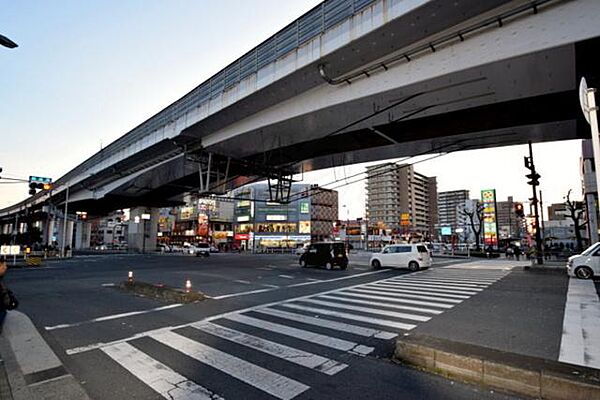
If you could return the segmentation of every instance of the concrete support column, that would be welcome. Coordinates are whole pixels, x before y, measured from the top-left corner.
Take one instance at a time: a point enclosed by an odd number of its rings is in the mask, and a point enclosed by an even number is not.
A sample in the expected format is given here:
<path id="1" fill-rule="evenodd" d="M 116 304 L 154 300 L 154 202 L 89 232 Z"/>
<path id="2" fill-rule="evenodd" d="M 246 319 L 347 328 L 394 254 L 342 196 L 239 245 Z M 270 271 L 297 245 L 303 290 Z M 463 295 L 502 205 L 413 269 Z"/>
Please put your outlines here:
<path id="1" fill-rule="evenodd" d="M 75 240 L 74 249 L 86 249 L 90 247 L 91 229 L 91 223 L 83 221 L 77 221 L 75 228 Z"/>
<path id="2" fill-rule="evenodd" d="M 136 207 L 130 209 L 130 217 L 128 227 L 128 248 L 130 252 L 150 252 L 155 251 L 157 238 L 158 225 L 159 209 L 157 208 Z M 149 216 L 149 219 L 144 219 L 143 216 Z"/>
<path id="3" fill-rule="evenodd" d="M 55 222 L 53 218 L 48 218 L 48 219 L 44 221 L 43 220 L 41 225 L 42 239 L 42 243 L 45 244 L 52 244 L 53 232 L 54 234 L 55 226 Z"/>
<path id="4" fill-rule="evenodd" d="M 74 221 L 67 221 L 66 228 L 66 240 L 65 247 L 68 246 L 72 249 L 73 247 L 73 241 Z M 58 219 L 54 222 L 59 224 L 57 229 L 58 233 L 56 239 L 59 249 L 62 248 L 63 235 L 64 219 Z"/>

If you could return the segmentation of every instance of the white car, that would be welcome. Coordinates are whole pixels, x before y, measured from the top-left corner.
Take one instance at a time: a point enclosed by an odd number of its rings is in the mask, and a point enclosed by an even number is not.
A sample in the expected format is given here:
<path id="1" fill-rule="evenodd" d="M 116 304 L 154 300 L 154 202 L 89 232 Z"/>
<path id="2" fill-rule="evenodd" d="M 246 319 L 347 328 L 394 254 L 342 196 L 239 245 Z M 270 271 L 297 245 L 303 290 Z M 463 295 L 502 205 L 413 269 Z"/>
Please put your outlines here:
<path id="1" fill-rule="evenodd" d="M 567 264 L 567 271 L 569 276 L 573 276 L 582 279 L 589 279 L 595 276 L 600 276 L 600 242 L 598 242 L 589 247 L 580 254 L 569 257 Z"/>
<path id="2" fill-rule="evenodd" d="M 426 268 L 432 266 L 432 258 L 425 244 L 420 243 L 416 244 L 397 244 L 385 246 L 381 252 L 372 255 L 369 263 L 373 269 L 378 269 L 382 267 L 394 267 L 407 268 L 412 271 L 417 271 L 422 268 Z"/>

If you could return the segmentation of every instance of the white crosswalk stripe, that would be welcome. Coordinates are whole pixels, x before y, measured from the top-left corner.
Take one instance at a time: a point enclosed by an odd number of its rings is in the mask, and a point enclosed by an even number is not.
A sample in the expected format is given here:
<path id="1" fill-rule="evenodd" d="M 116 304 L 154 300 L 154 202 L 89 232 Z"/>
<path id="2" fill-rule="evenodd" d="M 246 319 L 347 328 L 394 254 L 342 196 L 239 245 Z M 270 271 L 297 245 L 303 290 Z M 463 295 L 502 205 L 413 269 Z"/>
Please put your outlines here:
<path id="1" fill-rule="evenodd" d="M 417 326 L 413 324 L 408 324 L 400 322 L 379 318 L 368 317 L 351 313 L 341 312 L 330 310 L 307 306 L 297 305 L 299 304 L 284 303 L 282 306 L 295 309 L 313 312 L 317 314 L 333 316 L 345 319 L 364 322 L 384 326 L 395 328 L 401 330 L 409 330 L 413 329 Z"/>
<path id="2" fill-rule="evenodd" d="M 151 335 L 152 338 L 186 355 L 236 378 L 269 394 L 283 400 L 288 400 L 295 397 L 309 388 L 309 386 L 266 369 L 229 354 L 205 345 L 173 332 L 163 332 Z"/>
<path id="3" fill-rule="evenodd" d="M 129 344 L 124 342 L 102 348 L 103 352 L 151 388 L 167 399 L 178 400 L 214 400 L 221 399 L 221 397 L 216 396 L 207 389 L 200 386 L 174 371 L 167 366 L 152 358 Z"/>
<path id="4" fill-rule="evenodd" d="M 383 283 L 376 283 L 363 286 L 366 289 L 394 293 L 402 293 L 418 295 L 419 297 L 411 296 L 414 298 L 429 299 L 459 303 L 473 295 L 456 294 L 437 291 L 424 290 L 418 290 L 418 288 L 412 287 L 403 288 L 402 286 L 394 286 L 386 285 Z M 460 300 L 451 300 L 453 299 L 462 299 Z"/>
<path id="5" fill-rule="evenodd" d="M 388 281 L 397 282 L 424 283 L 445 284 L 458 285 L 462 287 L 467 287 L 484 288 L 490 285 L 487 283 L 476 283 L 472 281 L 468 281 L 464 282 L 452 280 L 440 279 L 430 278 L 426 279 L 420 278 L 407 278 L 403 279 L 392 279 Z"/>
<path id="6" fill-rule="evenodd" d="M 374 285 L 392 288 L 420 289 L 429 291 L 430 292 L 445 293 L 467 295 L 474 295 L 478 292 L 457 289 L 455 288 L 447 288 L 437 287 L 433 285 L 424 285 L 403 283 L 389 282 L 381 282 Z"/>
<path id="7" fill-rule="evenodd" d="M 248 385 L 276 398 L 290 400 L 310 389 L 311 380 L 318 375 L 332 376 L 350 367 L 352 358 L 346 354 L 365 356 L 374 352 L 378 341 L 388 341 L 449 309 L 478 294 L 509 273 L 509 271 L 488 270 L 432 269 L 323 292 L 222 314 L 171 328 L 163 328 L 109 344 L 100 344 L 96 347 L 143 383 L 167 399 L 184 400 L 219 400 L 221 395 L 211 391 L 211 382 L 196 382 L 135 347 L 130 342 L 145 336 L 165 345 L 171 351 L 176 351 L 214 369 L 233 385 Z M 296 376 L 300 367 L 311 371 L 313 375 Z M 183 328 L 197 331 L 195 335 L 184 336 Z M 336 351 L 345 354 L 344 362 L 336 360 Z M 284 371 L 277 371 L 287 363 L 293 364 Z M 246 349 L 241 356 L 237 354 L 242 346 Z M 86 350 L 73 349 L 72 355 Z M 250 355 L 253 362 L 245 360 Z M 228 397 L 228 389 L 222 389 Z M 265 358 L 259 365 L 255 362 Z M 239 393 L 237 388 L 231 393 Z"/>
<path id="8" fill-rule="evenodd" d="M 387 281 L 383 283 L 387 285 L 402 286 L 414 287 L 427 288 L 427 290 L 436 289 L 434 290 L 444 289 L 448 289 L 452 291 L 456 290 L 461 291 L 477 292 L 483 290 L 479 288 L 466 288 L 461 286 L 455 285 L 434 284 L 426 283 L 415 283 L 396 281 Z M 475 294 L 474 292 L 469 294 Z"/>
<path id="9" fill-rule="evenodd" d="M 380 339 L 392 339 L 396 337 L 396 333 L 372 329 L 325 319 L 312 317 L 302 314 L 293 313 L 285 311 L 269 308 L 262 309 L 256 310 L 256 312 L 294 321 L 322 327 L 366 337 L 372 337 Z"/>
<path id="10" fill-rule="evenodd" d="M 384 315 L 384 316 L 423 322 L 429 321 L 431 317 L 424 316 L 412 314 L 403 313 L 392 311 L 371 308 L 367 307 L 355 306 L 332 302 L 312 299 L 306 299 L 301 302 L 306 302 L 323 306 L 361 312 L 380 315 Z"/>
<path id="11" fill-rule="evenodd" d="M 420 312 L 430 314 L 441 314 L 444 310 L 437 310 L 410 306 L 393 304 L 372 301 L 346 298 L 342 296 L 336 295 L 322 295 L 317 297 L 317 299 L 328 299 L 338 301 L 360 304 L 368 305 L 376 307 L 382 307 L 399 309 L 404 310 Z"/>
<path id="12" fill-rule="evenodd" d="M 319 371 L 328 375 L 333 375 L 347 367 L 347 365 L 327 358 L 257 337 L 250 335 L 209 322 L 198 322 L 191 326 L 215 336 L 237 343 L 302 366 Z"/>
<path id="13" fill-rule="evenodd" d="M 337 295 L 347 296 L 361 298 L 377 300 L 382 300 L 388 302 L 387 304 L 392 303 L 400 303 L 411 304 L 449 309 L 454 306 L 451 304 L 438 303 L 425 301 L 414 300 L 402 298 L 395 297 L 385 296 L 385 293 L 381 293 L 376 291 L 361 290 L 360 292 L 366 293 L 376 293 L 377 295 L 364 294 L 360 293 L 356 293 L 350 291 L 346 291 L 336 292 Z M 358 289 L 354 292 L 359 292 L 359 291 Z"/>
<path id="14" fill-rule="evenodd" d="M 362 346 L 357 343 L 320 334 L 313 332 L 300 329 L 285 325 L 275 323 L 239 314 L 236 314 L 225 317 L 226 319 L 278 333 L 324 346 L 344 351 L 351 351 L 363 354 L 368 354 L 374 350 L 372 347 Z"/>

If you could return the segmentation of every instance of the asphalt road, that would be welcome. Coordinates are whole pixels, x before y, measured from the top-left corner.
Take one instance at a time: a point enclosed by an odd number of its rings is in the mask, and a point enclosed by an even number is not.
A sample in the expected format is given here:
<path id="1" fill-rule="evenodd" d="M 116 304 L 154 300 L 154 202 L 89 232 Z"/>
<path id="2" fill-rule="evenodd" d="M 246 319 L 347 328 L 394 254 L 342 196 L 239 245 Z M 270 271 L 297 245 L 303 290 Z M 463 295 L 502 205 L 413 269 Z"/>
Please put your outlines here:
<path id="1" fill-rule="evenodd" d="M 94 399 L 193 399 L 197 398 L 256 399 L 274 398 L 287 399 L 498 399 L 513 398 L 417 371 L 391 362 L 395 336 L 440 317 L 450 308 L 459 307 L 477 292 L 451 295 L 461 289 L 440 289 L 430 285 L 431 280 L 448 278 L 443 269 L 433 269 L 415 274 L 402 270 L 370 270 L 367 265 L 367 256 L 354 256 L 348 270 L 300 269 L 296 257 L 285 255 L 258 255 L 216 254 L 206 259 L 176 255 L 119 255 L 93 256 L 49 263 L 40 268 L 10 270 L 6 282 L 21 300 L 20 310 L 28 314 L 69 370 Z M 194 289 L 207 294 L 211 299 L 188 305 L 172 305 L 122 292 L 112 286 L 126 279 L 128 271 L 133 271 L 136 280 L 182 288 L 186 279 L 191 279 Z M 465 277 L 483 282 L 477 290 L 484 290 L 502 276 L 493 272 L 467 271 Z M 442 261 L 446 265 L 457 261 Z"/>

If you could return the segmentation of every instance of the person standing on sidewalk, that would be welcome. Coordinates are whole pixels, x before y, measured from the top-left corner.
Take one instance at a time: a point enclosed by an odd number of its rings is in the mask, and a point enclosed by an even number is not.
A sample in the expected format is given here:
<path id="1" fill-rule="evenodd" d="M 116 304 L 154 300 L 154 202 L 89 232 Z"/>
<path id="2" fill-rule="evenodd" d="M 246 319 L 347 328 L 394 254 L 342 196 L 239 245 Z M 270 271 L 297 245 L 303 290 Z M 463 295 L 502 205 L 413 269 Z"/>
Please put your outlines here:
<path id="1" fill-rule="evenodd" d="M 6 260 L 4 256 L 0 256 L 0 334 L 2 331 L 2 327 L 4 320 L 6 316 L 7 310 L 12 310 L 18 307 L 18 302 L 16 298 L 12 292 L 7 288 L 3 280 L 5 274 L 7 270 Z"/>

